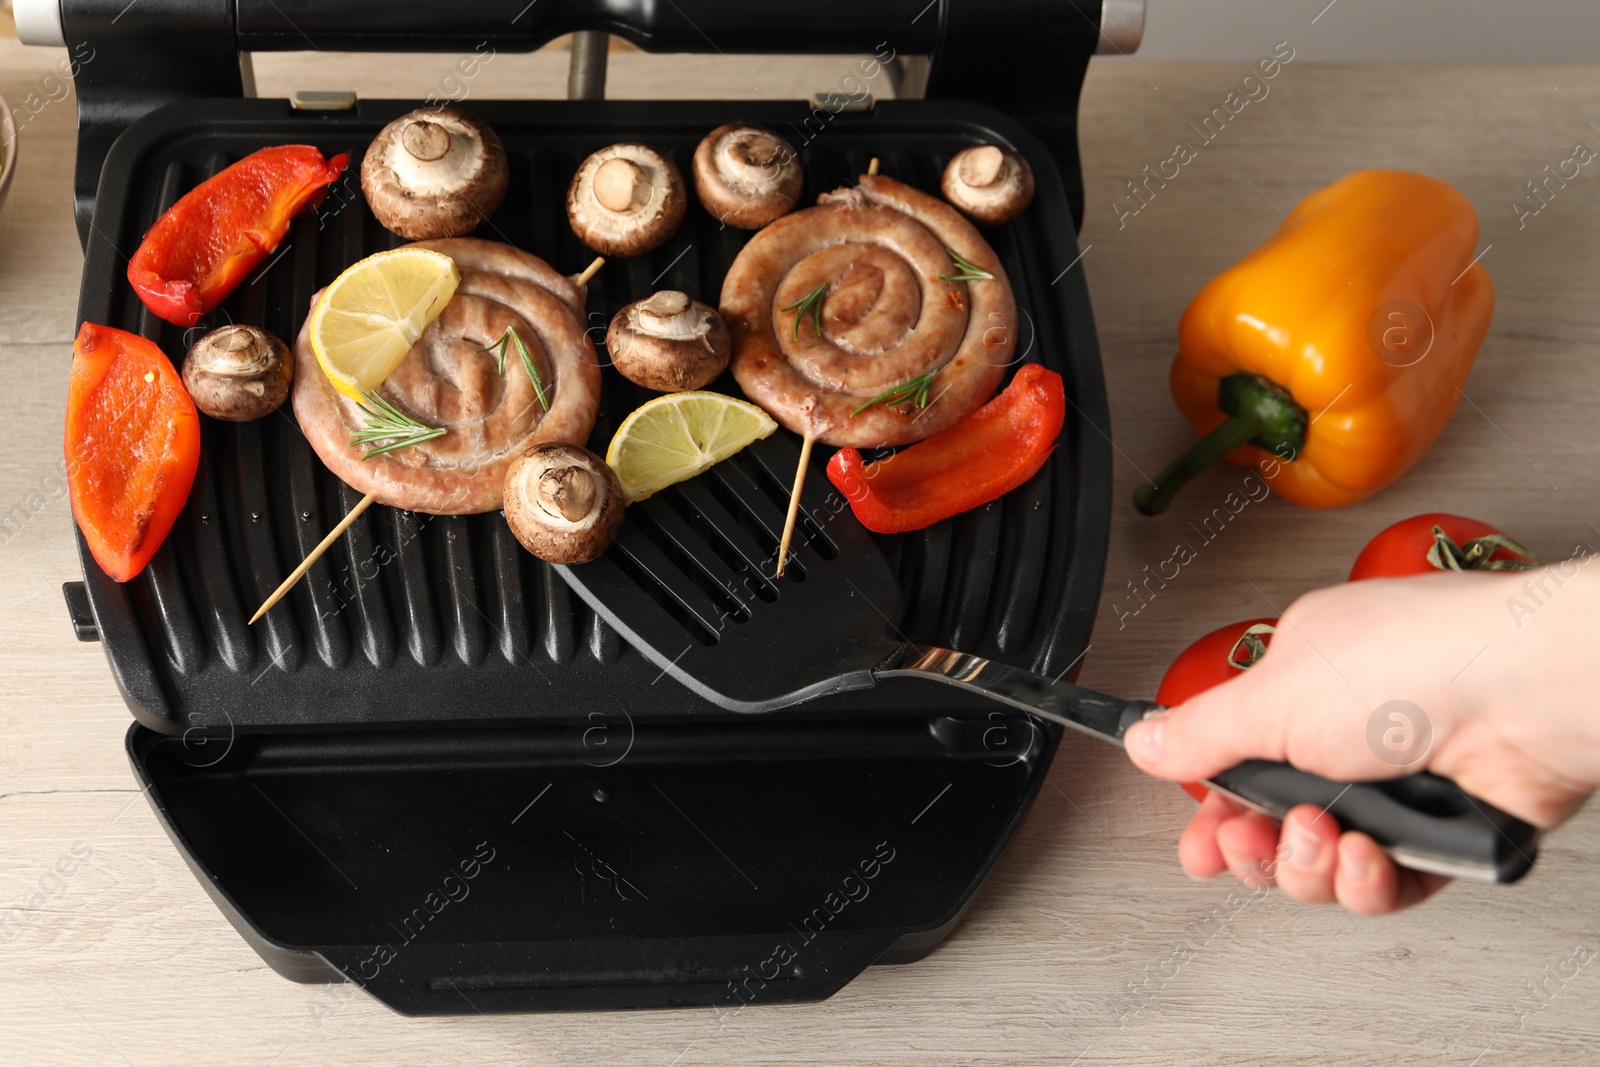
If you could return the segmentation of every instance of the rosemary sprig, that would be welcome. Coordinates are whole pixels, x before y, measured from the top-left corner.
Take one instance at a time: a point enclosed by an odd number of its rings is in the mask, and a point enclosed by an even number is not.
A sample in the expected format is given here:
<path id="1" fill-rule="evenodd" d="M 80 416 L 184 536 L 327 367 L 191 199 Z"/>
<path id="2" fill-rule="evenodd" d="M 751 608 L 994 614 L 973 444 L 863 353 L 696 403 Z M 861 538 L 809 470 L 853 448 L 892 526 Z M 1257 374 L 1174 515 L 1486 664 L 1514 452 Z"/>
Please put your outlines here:
<path id="1" fill-rule="evenodd" d="M 534 388 L 542 409 L 547 412 L 551 409 L 541 376 L 536 367 L 528 349 L 518 334 L 509 325 L 506 332 L 514 342 L 525 370 Z"/>
<path id="2" fill-rule="evenodd" d="M 508 326 L 506 331 L 498 342 L 489 347 L 476 350 L 478 354 L 497 354 L 496 370 L 497 375 L 504 376 L 504 365 L 509 339 L 513 329 Z"/>
<path id="3" fill-rule="evenodd" d="M 977 266 L 952 249 L 946 247 L 945 251 L 958 271 L 950 275 L 940 276 L 938 280 L 949 282 L 992 280 L 994 275 Z"/>
<path id="4" fill-rule="evenodd" d="M 822 333 L 822 322 L 821 317 L 823 301 L 827 291 L 827 283 L 822 283 L 793 303 L 780 309 L 780 312 L 794 311 L 793 336 L 797 340 L 802 319 L 809 313 L 814 315 L 814 327 L 819 337 Z"/>
<path id="5" fill-rule="evenodd" d="M 488 348 L 478 349 L 479 353 L 487 354 L 493 352 L 497 353 L 497 374 L 504 375 L 504 365 L 508 347 L 514 343 L 522 363 L 533 385 L 541 407 L 547 412 L 551 409 L 542 378 L 535 365 L 530 352 L 521 338 L 511 326 L 507 326 L 504 333 L 496 344 Z"/>
<path id="6" fill-rule="evenodd" d="M 362 456 L 363 460 L 401 448 L 419 444 L 445 435 L 449 431 L 442 427 L 430 427 L 417 421 L 399 410 L 374 391 L 363 394 L 370 404 L 357 404 L 367 417 L 364 427 L 350 438 L 351 446 L 376 445 Z"/>
<path id="7" fill-rule="evenodd" d="M 908 402 L 919 408 L 926 408 L 929 403 L 929 392 L 936 372 L 927 372 L 890 389 L 869 400 L 851 412 L 851 418 L 876 405 L 883 404 L 891 407 Z"/>

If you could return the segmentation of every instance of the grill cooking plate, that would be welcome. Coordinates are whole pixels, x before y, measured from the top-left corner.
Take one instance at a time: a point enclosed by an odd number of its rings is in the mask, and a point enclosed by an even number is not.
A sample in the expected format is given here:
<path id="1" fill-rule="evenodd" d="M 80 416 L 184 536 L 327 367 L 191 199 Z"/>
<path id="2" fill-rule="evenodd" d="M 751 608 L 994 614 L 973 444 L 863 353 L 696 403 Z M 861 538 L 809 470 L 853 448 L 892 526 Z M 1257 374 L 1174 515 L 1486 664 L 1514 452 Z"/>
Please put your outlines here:
<path id="1" fill-rule="evenodd" d="M 360 495 L 329 474 L 305 442 L 287 405 L 277 416 L 241 426 L 205 420 L 201 467 L 186 509 L 152 565 L 126 586 L 107 580 L 80 545 L 92 618 L 125 699 L 139 722 L 162 733 L 576 720 L 598 707 L 646 718 L 720 715 L 658 671 L 580 603 L 554 571 L 519 548 L 499 514 L 441 518 L 373 506 L 284 602 L 253 628 L 244 620 Z M 1017 351 L 1064 374 L 1070 405 L 1059 448 L 1043 476 L 1001 502 L 917 533 L 881 539 L 902 583 L 900 630 L 911 640 L 957 647 L 1050 675 L 1068 669 L 1084 649 L 1098 596 L 1108 525 L 1109 449 L 1102 378 L 1068 204 L 1050 154 L 1025 130 L 994 110 L 946 101 L 885 102 L 866 115 L 841 114 L 807 140 L 809 108 L 799 104 L 797 103 L 485 102 L 472 107 L 505 141 L 512 179 L 502 210 L 476 236 L 507 241 L 574 273 L 592 258 L 565 223 L 564 190 L 582 157 L 611 142 L 642 139 L 670 153 L 686 174 L 698 139 L 730 119 L 765 123 L 799 147 L 808 182 L 802 202 L 852 181 L 875 155 L 890 175 L 935 191 L 949 155 L 980 140 L 1010 144 L 1029 158 L 1038 178 L 1036 200 L 1024 218 L 988 234 L 1014 284 L 1021 317 Z M 108 155 L 85 264 L 80 312 L 85 319 L 143 333 L 172 355 L 187 349 L 185 332 L 150 315 L 127 286 L 123 270 L 145 229 L 187 189 L 264 145 L 302 142 L 353 160 L 322 206 L 299 217 L 281 249 L 202 323 L 251 322 L 292 340 L 316 291 L 359 257 L 404 243 L 375 222 L 359 191 L 358 164 L 372 135 L 411 104 L 366 100 L 347 113 L 295 113 L 283 101 L 233 100 L 170 106 L 137 122 Z M 598 341 L 615 309 L 658 288 L 677 288 L 715 304 L 726 269 L 747 238 L 692 204 L 680 233 L 651 255 L 609 262 L 590 286 L 588 312 Z M 792 473 L 777 459 L 793 450 L 756 446 L 696 480 L 633 508 L 629 519 L 669 554 L 690 494 L 709 496 L 735 520 L 782 505 Z M 890 685 L 808 705 L 805 716 L 922 714 L 971 708 L 970 700 Z M 601 411 L 589 445 L 602 453 L 620 419 L 651 395 L 607 370 Z M 777 587 L 731 563 L 729 576 L 777 596 Z M 739 395 L 729 374 L 710 387 Z M 728 605 L 726 626 L 742 624 L 737 604 Z M 815 529 L 800 534 L 825 552 Z"/>

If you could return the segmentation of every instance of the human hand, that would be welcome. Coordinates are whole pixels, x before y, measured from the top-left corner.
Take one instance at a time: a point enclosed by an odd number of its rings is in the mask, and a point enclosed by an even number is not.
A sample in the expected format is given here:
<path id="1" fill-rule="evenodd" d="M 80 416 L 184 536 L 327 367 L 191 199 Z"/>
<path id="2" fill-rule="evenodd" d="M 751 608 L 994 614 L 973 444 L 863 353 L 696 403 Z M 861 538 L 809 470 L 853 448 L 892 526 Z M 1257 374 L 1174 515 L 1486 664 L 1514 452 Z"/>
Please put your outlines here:
<path id="1" fill-rule="evenodd" d="M 1290 605 L 1263 658 L 1246 672 L 1130 729 L 1125 740 L 1131 760 L 1151 774 L 1182 781 L 1204 778 L 1251 758 L 1279 760 L 1330 778 L 1352 781 L 1393 778 L 1425 769 L 1454 780 L 1462 789 L 1544 830 L 1561 823 L 1600 782 L 1600 716 L 1591 711 L 1600 676 L 1600 574 L 1586 574 L 1580 559 L 1531 573 L 1455 573 L 1357 582 L 1313 592 Z M 1193 877 L 1211 877 L 1226 868 L 1252 885 L 1274 884 L 1299 901 L 1339 903 L 1360 914 L 1385 914 L 1427 898 L 1448 879 L 1398 868 L 1366 833 L 1340 831 L 1335 819 L 1310 804 L 1289 811 L 1283 825 L 1213 793 L 1190 822 L 1179 843 L 1180 863 Z M 1399 748 L 1384 744 L 1390 711 L 1397 708 L 1408 729 Z"/>

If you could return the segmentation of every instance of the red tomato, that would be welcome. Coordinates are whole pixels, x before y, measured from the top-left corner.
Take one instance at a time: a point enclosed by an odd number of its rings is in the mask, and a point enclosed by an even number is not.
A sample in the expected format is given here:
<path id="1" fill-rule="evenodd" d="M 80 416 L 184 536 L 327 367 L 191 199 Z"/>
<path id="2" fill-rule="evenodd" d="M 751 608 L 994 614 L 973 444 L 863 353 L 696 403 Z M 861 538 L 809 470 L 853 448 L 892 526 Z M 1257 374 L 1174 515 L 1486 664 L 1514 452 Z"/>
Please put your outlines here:
<path id="1" fill-rule="evenodd" d="M 1434 527 L 1440 528 L 1458 552 L 1488 552 L 1475 562 L 1463 562 L 1460 569 L 1502 569 L 1506 564 L 1537 563 L 1526 551 L 1496 528 L 1479 520 L 1442 513 L 1427 513 L 1400 521 L 1379 532 L 1364 548 L 1353 565 L 1349 580 L 1422 574 L 1446 569 L 1429 560 L 1429 553 L 1436 543 Z M 1484 538 L 1494 539 L 1476 547 L 1472 543 Z"/>
<path id="2" fill-rule="evenodd" d="M 1277 618 L 1257 618 L 1228 625 L 1210 632 L 1187 647 L 1173 662 L 1164 675 L 1156 695 L 1157 702 L 1166 706 L 1174 706 L 1235 676 L 1248 666 L 1246 650 L 1239 647 L 1248 630 L 1255 625 L 1275 625 Z M 1198 801 L 1203 801 L 1209 792 L 1205 787 L 1197 783 L 1179 783 L 1183 789 Z M 1270 634 L 1260 634 L 1263 644 L 1270 642 Z"/>

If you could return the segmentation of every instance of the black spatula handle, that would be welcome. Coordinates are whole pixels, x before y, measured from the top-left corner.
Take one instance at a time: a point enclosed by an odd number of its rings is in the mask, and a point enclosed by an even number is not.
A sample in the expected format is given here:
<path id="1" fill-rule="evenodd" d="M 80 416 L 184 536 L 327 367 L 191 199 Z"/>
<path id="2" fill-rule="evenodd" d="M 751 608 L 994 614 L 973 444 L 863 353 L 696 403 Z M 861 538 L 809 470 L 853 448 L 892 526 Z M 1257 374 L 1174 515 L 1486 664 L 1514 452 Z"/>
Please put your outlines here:
<path id="1" fill-rule="evenodd" d="M 1425 771 L 1394 779 L 1352 783 L 1328 779 L 1281 762 L 1248 760 L 1207 780 L 1204 784 L 1280 821 L 1295 806 L 1312 803 L 1336 816 L 1344 829 L 1361 831 L 1372 837 L 1396 862 L 1412 869 L 1484 882 L 1512 883 L 1530 871 L 1537 853 L 1540 830 L 1467 793 L 1449 779 Z M 1131 700 L 1119 723 L 1119 734 L 1161 705 Z"/>
<path id="2" fill-rule="evenodd" d="M 1532 866 L 1538 847 L 1539 831 L 1527 823 L 1465 793 L 1454 782 L 1426 771 L 1391 780 L 1351 783 L 1333 781 L 1283 763 L 1251 759 L 1208 780 L 1206 784 L 1280 820 L 1293 806 L 1310 803 L 1329 811 L 1345 829 L 1363 830 L 1397 862 L 1413 869 L 1486 882 L 1509 883 L 1520 879 Z"/>
<path id="3" fill-rule="evenodd" d="M 1313 804 L 1331 812 L 1345 829 L 1365 831 L 1399 863 L 1412 869 L 1486 882 L 1515 882 L 1530 869 L 1538 850 L 1538 829 L 1466 793 L 1450 780 L 1425 772 L 1390 780 L 1355 783 L 1332 781 L 1285 764 L 1252 759 L 1214 777 L 1205 784 L 1279 820 L 1296 805 Z M 919 677 L 946 683 L 1120 744 L 1127 729 L 1160 705 L 1110 696 L 964 653 L 924 646 L 905 646 L 875 671 L 875 677 Z"/>

